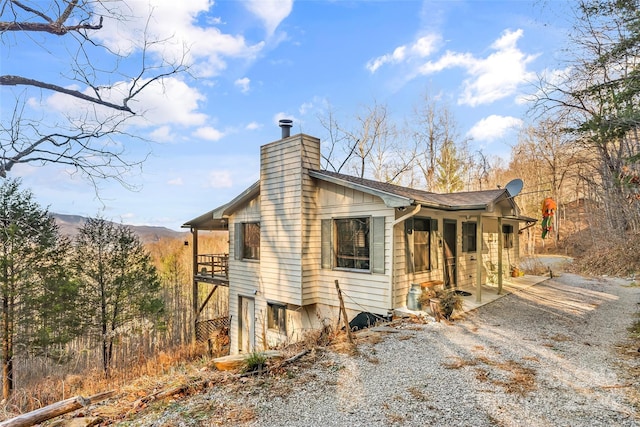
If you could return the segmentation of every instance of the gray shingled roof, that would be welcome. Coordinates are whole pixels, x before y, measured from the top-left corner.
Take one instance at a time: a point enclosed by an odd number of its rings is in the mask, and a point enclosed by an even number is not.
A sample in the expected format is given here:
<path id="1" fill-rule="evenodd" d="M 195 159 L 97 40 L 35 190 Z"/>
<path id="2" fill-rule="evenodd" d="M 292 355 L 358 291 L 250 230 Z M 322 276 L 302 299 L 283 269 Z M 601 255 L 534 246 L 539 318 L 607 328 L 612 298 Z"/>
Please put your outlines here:
<path id="1" fill-rule="evenodd" d="M 402 206 L 419 205 L 445 210 L 479 210 L 488 209 L 490 205 L 502 200 L 508 200 L 515 208 L 515 203 L 506 189 L 499 189 L 479 191 L 450 193 L 443 194 L 414 189 L 377 181 L 324 170 L 310 170 L 310 175 L 315 178 L 379 196 L 390 206 L 398 207 Z M 230 214 L 259 194 L 260 186 L 259 180 L 236 197 L 232 201 L 183 224 L 182 228 L 221 229 L 226 228 L 224 217 Z"/>
<path id="2" fill-rule="evenodd" d="M 414 204 L 418 204 L 438 207 L 442 209 L 458 210 L 463 209 L 476 209 L 483 208 L 503 198 L 508 198 L 509 195 L 506 189 L 499 189 L 479 191 L 450 193 L 443 194 L 430 192 L 422 190 L 409 188 L 396 185 L 338 173 L 324 170 L 313 170 L 311 176 L 333 182 L 340 182 L 352 184 L 356 188 L 363 190 L 370 189 L 406 199 Z"/>

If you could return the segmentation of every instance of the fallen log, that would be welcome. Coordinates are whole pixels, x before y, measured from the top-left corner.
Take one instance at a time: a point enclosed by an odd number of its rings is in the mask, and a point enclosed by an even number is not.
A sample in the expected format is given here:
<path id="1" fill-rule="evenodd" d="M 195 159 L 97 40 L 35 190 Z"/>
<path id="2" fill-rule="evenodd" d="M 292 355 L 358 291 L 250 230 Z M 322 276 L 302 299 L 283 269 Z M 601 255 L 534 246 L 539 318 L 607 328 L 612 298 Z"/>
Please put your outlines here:
<path id="1" fill-rule="evenodd" d="M 213 361 L 215 368 L 220 371 L 241 370 L 246 364 L 246 359 L 251 355 L 246 353 L 225 356 L 216 358 Z M 265 351 L 259 352 L 269 359 L 282 357 L 281 352 L 276 350 L 269 350 Z"/>
<path id="2" fill-rule="evenodd" d="M 312 350 L 309 349 L 305 349 L 299 353 L 289 358 L 284 360 L 281 364 L 281 366 L 283 366 L 294 362 L 307 354 Z"/>
<path id="3" fill-rule="evenodd" d="M 0 427 L 29 427 L 41 423 L 45 421 L 92 404 L 112 397 L 116 393 L 115 389 L 111 391 L 103 392 L 86 398 L 78 396 L 54 403 L 44 407 L 18 416 L 0 423 Z"/>

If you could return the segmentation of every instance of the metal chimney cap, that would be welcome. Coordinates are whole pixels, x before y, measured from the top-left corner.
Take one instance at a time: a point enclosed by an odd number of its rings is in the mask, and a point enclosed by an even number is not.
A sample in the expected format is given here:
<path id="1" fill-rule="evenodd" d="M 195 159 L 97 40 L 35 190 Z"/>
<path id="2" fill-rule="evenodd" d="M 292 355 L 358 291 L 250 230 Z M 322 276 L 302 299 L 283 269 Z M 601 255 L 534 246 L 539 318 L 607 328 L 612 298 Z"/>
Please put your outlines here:
<path id="1" fill-rule="evenodd" d="M 294 122 L 290 119 L 280 119 L 279 122 L 279 126 L 281 127 L 282 131 L 282 136 L 281 134 L 282 139 L 284 139 L 290 137 L 290 129 L 292 126 L 292 122 Z"/>

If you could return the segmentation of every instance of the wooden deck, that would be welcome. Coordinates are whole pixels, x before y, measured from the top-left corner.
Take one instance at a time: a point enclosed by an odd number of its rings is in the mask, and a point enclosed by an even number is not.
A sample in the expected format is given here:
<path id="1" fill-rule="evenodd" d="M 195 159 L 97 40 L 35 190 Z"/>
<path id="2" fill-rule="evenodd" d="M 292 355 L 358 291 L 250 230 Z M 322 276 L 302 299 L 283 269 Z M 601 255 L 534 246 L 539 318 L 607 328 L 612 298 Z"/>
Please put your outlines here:
<path id="1" fill-rule="evenodd" d="M 197 272 L 194 276 L 196 281 L 210 283 L 224 286 L 228 286 L 229 278 L 228 274 L 229 260 L 229 254 L 199 254 L 197 257 Z"/>

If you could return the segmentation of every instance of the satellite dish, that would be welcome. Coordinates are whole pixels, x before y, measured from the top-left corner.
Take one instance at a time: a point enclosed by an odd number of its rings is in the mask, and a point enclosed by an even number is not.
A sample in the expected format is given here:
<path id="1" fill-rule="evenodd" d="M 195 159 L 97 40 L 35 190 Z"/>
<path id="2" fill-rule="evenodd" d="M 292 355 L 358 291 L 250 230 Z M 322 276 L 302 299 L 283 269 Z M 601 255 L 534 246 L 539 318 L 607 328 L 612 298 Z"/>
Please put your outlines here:
<path id="1" fill-rule="evenodd" d="M 518 195 L 521 191 L 523 187 L 523 181 L 520 179 L 512 179 L 505 187 L 511 197 L 514 197 Z"/>

